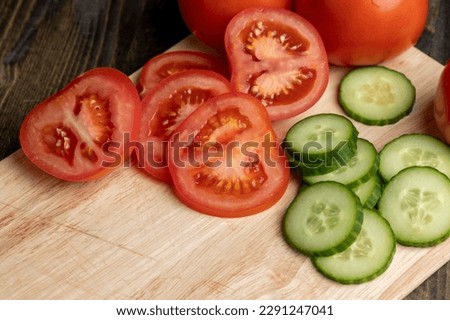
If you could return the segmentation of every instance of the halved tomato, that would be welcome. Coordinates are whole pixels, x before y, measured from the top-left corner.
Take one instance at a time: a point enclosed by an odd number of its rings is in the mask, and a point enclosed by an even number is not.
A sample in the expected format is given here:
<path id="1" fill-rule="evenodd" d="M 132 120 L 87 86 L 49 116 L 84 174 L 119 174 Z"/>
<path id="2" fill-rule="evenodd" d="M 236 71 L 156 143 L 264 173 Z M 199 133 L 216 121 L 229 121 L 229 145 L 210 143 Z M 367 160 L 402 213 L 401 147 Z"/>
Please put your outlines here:
<path id="1" fill-rule="evenodd" d="M 137 87 L 142 97 L 143 96 L 160 81 L 165 78 L 181 71 L 192 69 L 212 70 L 228 78 L 228 68 L 225 62 L 217 57 L 206 53 L 194 51 L 172 51 L 170 52 L 165 52 L 154 57 L 145 63 L 142 69 Z"/>
<path id="2" fill-rule="evenodd" d="M 124 144 L 124 139 L 136 139 L 141 111 L 141 102 L 135 86 L 127 76 L 119 71 L 111 68 L 98 68 L 89 71 L 77 77 L 63 89 L 39 104 L 28 114 L 21 125 L 20 134 L 20 141 L 24 154 L 37 166 L 44 171 L 60 179 L 75 181 L 88 180 L 101 176 L 122 164 L 129 157 L 131 150 Z"/>
<path id="3" fill-rule="evenodd" d="M 172 181 L 167 162 L 167 144 L 173 132 L 184 119 L 211 97 L 231 91 L 231 87 L 229 81 L 222 76 L 212 71 L 204 70 L 186 70 L 175 74 L 160 81 L 145 97 L 142 102 L 143 106 L 143 110 L 140 125 L 139 143 L 137 151 L 138 161 L 138 165 L 155 178 L 168 182 Z"/>
<path id="4" fill-rule="evenodd" d="M 206 214 L 223 217 L 240 217 L 258 213 L 272 206 L 283 196 L 288 185 L 290 173 L 285 156 L 276 137 L 266 110 L 258 100 L 250 95 L 235 92 L 221 95 L 210 99 L 190 115 L 173 133 L 170 141 L 168 162 L 176 193 L 181 201 L 193 209 Z"/>
<path id="5" fill-rule="evenodd" d="M 272 121 L 288 118 L 300 114 L 315 104 L 325 91 L 329 77 L 329 69 L 325 49 L 320 36 L 314 27 L 307 21 L 298 15 L 286 9 L 256 7 L 243 10 L 230 21 L 225 34 L 225 45 L 231 69 L 231 84 L 238 91 L 250 94 L 259 99 L 266 108 Z"/>

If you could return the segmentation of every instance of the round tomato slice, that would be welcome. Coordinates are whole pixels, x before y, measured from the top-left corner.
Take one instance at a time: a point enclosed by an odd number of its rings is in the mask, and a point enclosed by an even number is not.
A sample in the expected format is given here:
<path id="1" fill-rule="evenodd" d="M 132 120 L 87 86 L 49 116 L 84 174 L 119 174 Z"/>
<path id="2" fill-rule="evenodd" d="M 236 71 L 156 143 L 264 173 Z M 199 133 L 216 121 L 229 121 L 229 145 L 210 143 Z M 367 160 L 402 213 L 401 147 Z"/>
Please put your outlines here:
<path id="1" fill-rule="evenodd" d="M 195 69 L 212 70 L 228 78 L 228 68 L 225 62 L 221 61 L 219 58 L 206 53 L 194 51 L 173 51 L 169 52 L 165 52 L 154 57 L 148 61 L 146 63 L 143 67 L 140 76 L 138 86 L 138 90 L 142 96 L 145 96 L 147 92 L 163 79 L 178 72 L 191 69 Z"/>
<path id="2" fill-rule="evenodd" d="M 28 114 L 21 125 L 20 134 L 20 141 L 24 154 L 37 166 L 44 171 L 60 179 L 74 181 L 89 180 L 105 174 L 118 167 L 129 157 L 131 150 L 125 146 L 124 139 L 136 139 L 138 130 L 138 126 L 141 110 L 141 102 L 133 82 L 125 75 L 119 71 L 111 68 L 97 68 L 78 76 L 63 89 L 39 104 Z"/>
<path id="3" fill-rule="evenodd" d="M 231 87 L 229 81 L 222 76 L 212 71 L 204 70 L 186 70 L 168 77 L 162 80 L 142 99 L 143 109 L 140 125 L 139 143 L 137 151 L 138 159 L 138 165 L 155 178 L 168 182 L 172 181 L 167 162 L 167 144 L 173 132 L 190 114 L 211 97 L 231 91 Z"/>
<path id="4" fill-rule="evenodd" d="M 225 45 L 231 68 L 231 84 L 238 91 L 250 94 L 259 99 L 266 108 L 272 121 L 284 119 L 300 114 L 315 104 L 325 91 L 329 77 L 329 69 L 325 49 L 319 34 L 310 23 L 298 15 L 286 9 L 257 7 L 243 10 L 230 21 L 225 34 Z"/>
<path id="5" fill-rule="evenodd" d="M 240 217 L 258 213 L 272 206 L 283 196 L 288 185 L 290 173 L 287 161 L 274 132 L 266 110 L 257 99 L 249 95 L 235 92 L 211 98 L 187 118 L 171 136 L 168 161 L 176 193 L 181 201 L 193 209 L 206 214 L 223 217 Z"/>

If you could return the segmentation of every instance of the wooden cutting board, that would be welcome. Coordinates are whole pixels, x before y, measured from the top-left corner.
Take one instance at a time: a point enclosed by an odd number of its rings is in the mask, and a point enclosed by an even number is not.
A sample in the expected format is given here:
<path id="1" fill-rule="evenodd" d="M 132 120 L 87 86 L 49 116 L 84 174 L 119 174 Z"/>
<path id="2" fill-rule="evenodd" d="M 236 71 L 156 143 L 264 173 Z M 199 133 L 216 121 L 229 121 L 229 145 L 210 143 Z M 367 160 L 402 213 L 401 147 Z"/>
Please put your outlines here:
<path id="1" fill-rule="evenodd" d="M 97 181 L 82 183 L 70 183 L 55 179 L 36 168 L 19 150 L 0 163 L 0 299 L 399 299 L 404 297 L 450 259 L 450 240 L 430 249 L 409 248 L 398 245 L 395 257 L 389 269 L 380 277 L 368 283 L 359 285 L 341 285 L 328 280 L 316 272 L 309 260 L 291 249 L 283 240 L 280 230 L 281 220 L 285 210 L 297 192 L 298 182 L 293 177 L 285 195 L 274 207 L 258 215 L 236 219 L 223 219 L 203 215 L 189 209 L 177 200 L 170 187 L 154 180 L 135 168 L 121 168 L 111 175 Z M 417 100 L 412 114 L 394 125 L 382 127 L 370 127 L 356 123 L 361 137 L 371 140 L 379 150 L 385 143 L 403 133 L 412 132 L 426 132 L 438 136 L 432 114 L 433 99 L 442 65 L 413 48 L 385 65 L 405 73 L 417 88 Z M 329 87 L 317 105 L 301 116 L 276 123 L 275 128 L 280 138 L 284 136 L 286 130 L 298 120 L 310 114 L 327 112 L 342 113 L 337 104 L 337 89 L 339 81 L 349 69 L 332 67 Z M 205 50 L 191 36 L 171 49 L 186 49 Z M 136 80 L 137 72 L 131 77 Z"/>

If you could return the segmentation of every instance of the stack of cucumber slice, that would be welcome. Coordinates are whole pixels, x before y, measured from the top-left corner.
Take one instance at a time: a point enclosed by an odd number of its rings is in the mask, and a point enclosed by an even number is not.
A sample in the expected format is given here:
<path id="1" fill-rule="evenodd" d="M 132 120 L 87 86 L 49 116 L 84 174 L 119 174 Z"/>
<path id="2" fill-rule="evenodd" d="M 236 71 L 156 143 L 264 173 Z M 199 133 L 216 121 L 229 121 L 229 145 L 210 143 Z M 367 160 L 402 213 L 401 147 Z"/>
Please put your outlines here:
<path id="1" fill-rule="evenodd" d="M 373 144 L 367 140 L 358 137 L 358 132 L 352 122 L 343 116 L 335 114 L 318 114 L 304 119 L 295 124 L 287 133 L 283 143 L 286 153 L 295 172 L 301 175 L 304 182 L 309 185 L 322 181 L 335 181 L 343 184 L 354 191 L 360 198 L 362 205 L 371 208 L 377 203 L 381 192 L 381 182 L 377 174 L 379 165 L 379 156 Z"/>
<path id="2" fill-rule="evenodd" d="M 424 134 L 406 134 L 387 144 L 379 154 L 370 141 L 360 138 L 352 122 L 345 117 L 335 114 L 319 114 L 301 120 L 288 131 L 283 144 L 294 171 L 300 174 L 306 186 L 302 188 L 287 210 L 283 222 L 283 233 L 287 242 L 298 251 L 310 257 L 315 267 L 328 278 L 344 284 L 362 283 L 374 279 L 387 269 L 395 252 L 397 242 L 403 245 L 422 247 L 435 245 L 447 239 L 450 235 L 450 147 L 438 139 Z"/>

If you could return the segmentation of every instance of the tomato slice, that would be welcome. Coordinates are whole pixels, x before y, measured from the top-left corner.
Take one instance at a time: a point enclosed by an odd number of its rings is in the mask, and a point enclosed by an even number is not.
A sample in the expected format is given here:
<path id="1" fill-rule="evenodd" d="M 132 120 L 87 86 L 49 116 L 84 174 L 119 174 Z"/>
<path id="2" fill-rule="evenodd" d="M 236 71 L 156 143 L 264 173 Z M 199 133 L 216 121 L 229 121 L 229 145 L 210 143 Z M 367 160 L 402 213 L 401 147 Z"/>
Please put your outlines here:
<path id="1" fill-rule="evenodd" d="M 160 54 L 147 61 L 142 69 L 137 87 L 142 97 L 145 96 L 147 92 L 163 79 L 178 72 L 191 69 L 195 69 L 212 70 L 228 78 L 228 68 L 225 62 L 221 61 L 219 58 L 206 53 L 194 51 L 172 51 Z"/>
<path id="2" fill-rule="evenodd" d="M 298 15 L 288 10 L 280 8 L 253 7 L 242 11 L 231 20 L 226 30 L 225 37 L 225 46 L 231 68 L 231 84 L 238 91 L 250 94 L 259 99 L 266 108 L 272 121 L 284 119 L 300 114 L 315 104 L 325 91 L 329 77 L 329 69 L 326 52 L 320 36 L 314 27 L 307 21 Z"/>
<path id="3" fill-rule="evenodd" d="M 176 193 L 182 202 L 193 209 L 206 214 L 223 217 L 240 217 L 258 213 L 272 206 L 282 197 L 288 185 L 290 173 L 285 156 L 277 140 L 266 110 L 256 98 L 246 94 L 233 92 L 211 98 L 187 118 L 173 133 L 170 142 L 168 162 Z"/>
<path id="4" fill-rule="evenodd" d="M 138 160 L 138 166 L 142 168 L 152 176 L 163 181 L 170 182 L 172 181 L 167 162 L 167 144 L 173 132 L 190 114 L 211 97 L 231 91 L 231 87 L 228 80 L 215 72 L 207 70 L 186 70 L 175 74 L 162 80 L 146 95 L 142 101 L 143 107 L 143 112 L 140 123 L 139 145 L 137 150 Z"/>
<path id="5" fill-rule="evenodd" d="M 63 89 L 39 104 L 25 117 L 20 130 L 20 141 L 24 154 L 37 166 L 44 171 L 60 179 L 74 181 L 89 180 L 105 174 L 118 167 L 129 157 L 131 150 L 125 146 L 124 138 L 136 139 L 138 130 L 138 126 L 141 110 L 141 101 L 134 85 L 128 77 L 119 71 L 111 68 L 98 68 L 89 71 L 77 77 Z"/>

